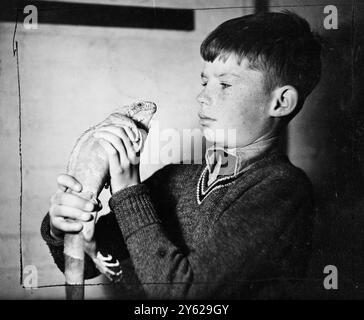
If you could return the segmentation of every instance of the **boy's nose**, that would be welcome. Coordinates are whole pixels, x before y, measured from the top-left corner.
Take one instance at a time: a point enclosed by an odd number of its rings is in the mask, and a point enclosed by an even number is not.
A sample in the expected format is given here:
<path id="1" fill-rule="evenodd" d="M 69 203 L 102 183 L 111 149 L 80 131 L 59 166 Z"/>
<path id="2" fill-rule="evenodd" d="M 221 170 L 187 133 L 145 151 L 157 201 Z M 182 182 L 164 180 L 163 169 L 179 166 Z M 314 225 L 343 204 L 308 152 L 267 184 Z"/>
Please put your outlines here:
<path id="1" fill-rule="evenodd" d="M 211 100 L 207 94 L 206 95 L 206 91 L 204 88 L 199 94 L 197 97 L 197 101 L 201 104 L 210 104 Z"/>

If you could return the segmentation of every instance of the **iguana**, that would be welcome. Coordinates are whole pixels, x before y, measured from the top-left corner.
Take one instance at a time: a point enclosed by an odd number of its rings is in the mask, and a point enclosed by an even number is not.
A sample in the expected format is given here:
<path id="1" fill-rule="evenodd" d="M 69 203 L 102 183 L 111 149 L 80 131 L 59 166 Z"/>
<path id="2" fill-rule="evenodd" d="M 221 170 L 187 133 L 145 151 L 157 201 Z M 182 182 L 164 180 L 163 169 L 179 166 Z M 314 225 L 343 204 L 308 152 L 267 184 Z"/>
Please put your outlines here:
<path id="1" fill-rule="evenodd" d="M 153 102 L 141 101 L 119 108 L 102 122 L 90 128 L 83 133 L 77 141 L 72 151 L 68 162 L 67 173 L 77 179 L 83 186 L 81 193 L 76 193 L 80 196 L 97 203 L 97 198 L 100 193 L 109 179 L 109 168 L 107 156 L 103 148 L 99 143 L 97 138 L 93 137 L 94 132 L 103 126 L 112 125 L 120 127 L 129 127 L 133 135 L 131 138 L 136 152 L 141 152 L 150 127 L 150 122 L 157 108 Z M 83 285 L 84 251 L 90 256 L 98 269 L 110 279 L 114 272 L 108 267 L 114 267 L 118 266 L 118 261 L 110 264 L 111 256 L 105 257 L 98 252 L 94 238 L 94 231 L 96 216 L 89 222 L 84 222 L 82 232 L 75 234 L 66 234 L 64 241 L 65 271 L 66 284 L 77 285 Z M 74 192 L 69 189 L 68 192 Z"/>

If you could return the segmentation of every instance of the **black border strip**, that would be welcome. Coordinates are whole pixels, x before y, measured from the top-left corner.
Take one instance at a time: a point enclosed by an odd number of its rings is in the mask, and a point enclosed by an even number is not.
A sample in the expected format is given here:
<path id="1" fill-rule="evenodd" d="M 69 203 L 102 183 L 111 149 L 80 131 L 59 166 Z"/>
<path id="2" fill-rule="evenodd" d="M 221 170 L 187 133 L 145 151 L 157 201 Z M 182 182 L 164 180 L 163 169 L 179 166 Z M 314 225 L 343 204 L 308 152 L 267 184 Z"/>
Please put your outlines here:
<path id="1" fill-rule="evenodd" d="M 23 12 L 25 6 L 30 5 L 34 5 L 38 11 L 38 23 L 43 24 L 74 25 L 93 26 L 131 28 L 163 29 L 168 30 L 191 31 L 195 29 L 194 9 L 182 9 L 151 7 L 125 6 L 66 2 L 38 1 L 17 1 L 1 0 L 0 7 L 0 22 L 15 22 L 18 11 L 19 21 L 22 21 L 28 15 Z"/>

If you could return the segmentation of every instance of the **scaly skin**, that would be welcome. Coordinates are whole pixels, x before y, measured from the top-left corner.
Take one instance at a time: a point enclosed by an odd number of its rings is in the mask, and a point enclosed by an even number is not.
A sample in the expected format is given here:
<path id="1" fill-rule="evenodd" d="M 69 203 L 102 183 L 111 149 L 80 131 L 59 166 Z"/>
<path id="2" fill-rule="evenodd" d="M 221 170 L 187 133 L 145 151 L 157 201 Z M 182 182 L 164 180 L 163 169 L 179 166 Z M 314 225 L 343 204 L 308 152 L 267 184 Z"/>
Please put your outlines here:
<path id="1" fill-rule="evenodd" d="M 107 156 L 102 147 L 93 135 L 95 131 L 103 126 L 110 125 L 121 127 L 129 127 L 133 133 L 136 141 L 136 151 L 141 152 L 150 126 L 150 122 L 157 109 L 156 105 L 151 102 L 141 101 L 118 109 L 102 122 L 86 130 L 77 141 L 71 153 L 67 168 L 67 173 L 73 176 L 82 184 L 83 188 L 80 196 L 97 203 L 97 198 L 108 180 L 108 173 L 109 169 Z M 71 284 L 83 284 L 83 269 L 84 251 L 94 260 L 96 266 L 102 273 L 111 278 L 110 267 L 116 267 L 118 263 L 110 263 L 111 257 L 103 257 L 100 253 L 96 253 L 96 245 L 93 239 L 96 216 L 91 222 L 83 223 L 84 226 L 82 232 L 65 236 L 64 248 L 65 258 L 65 269 L 66 283 Z"/>

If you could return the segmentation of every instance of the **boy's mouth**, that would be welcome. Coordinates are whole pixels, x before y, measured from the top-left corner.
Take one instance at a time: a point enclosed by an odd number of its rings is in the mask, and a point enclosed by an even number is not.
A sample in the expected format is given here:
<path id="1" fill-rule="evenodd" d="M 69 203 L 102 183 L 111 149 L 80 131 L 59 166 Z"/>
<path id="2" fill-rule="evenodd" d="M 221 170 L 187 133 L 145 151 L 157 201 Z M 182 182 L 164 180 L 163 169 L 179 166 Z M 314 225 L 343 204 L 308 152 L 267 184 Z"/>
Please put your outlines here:
<path id="1" fill-rule="evenodd" d="M 202 121 L 206 121 L 204 120 L 209 121 L 216 121 L 216 119 L 211 118 L 204 115 L 200 113 L 199 112 L 198 116 L 201 122 Z"/>
<path id="2" fill-rule="evenodd" d="M 199 122 L 202 127 L 207 126 L 210 124 L 212 124 L 210 123 L 217 120 L 212 118 L 211 118 L 204 115 L 200 113 L 198 115 L 199 118 Z"/>

